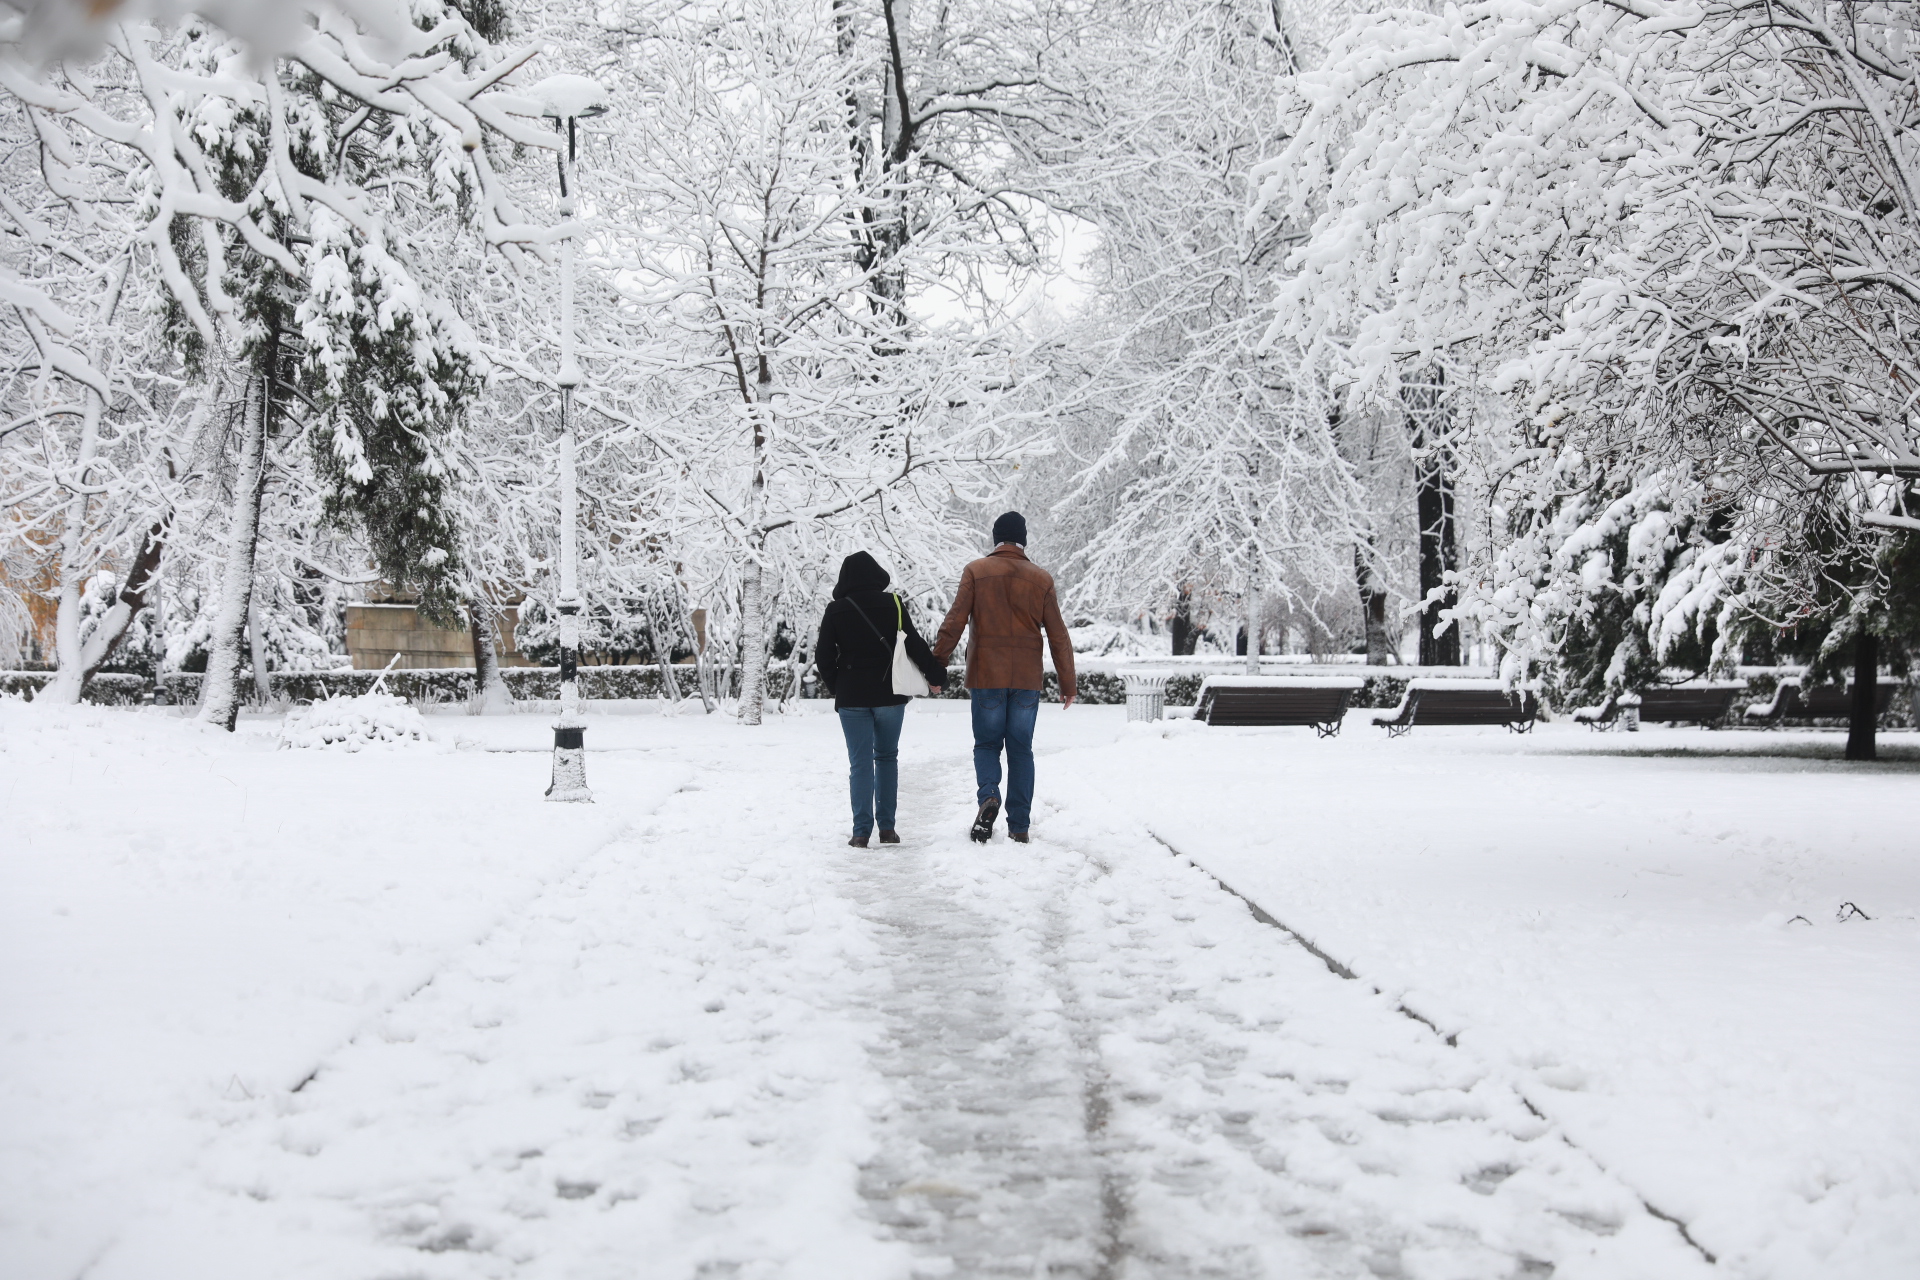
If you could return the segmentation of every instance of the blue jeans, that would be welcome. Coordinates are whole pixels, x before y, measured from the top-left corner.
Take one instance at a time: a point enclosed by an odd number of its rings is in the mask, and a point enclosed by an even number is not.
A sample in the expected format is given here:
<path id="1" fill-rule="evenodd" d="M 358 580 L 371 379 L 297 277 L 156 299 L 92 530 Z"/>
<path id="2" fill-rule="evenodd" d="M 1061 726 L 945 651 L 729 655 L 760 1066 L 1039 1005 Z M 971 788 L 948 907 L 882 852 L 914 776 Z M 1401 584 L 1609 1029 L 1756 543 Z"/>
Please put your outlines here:
<path id="1" fill-rule="evenodd" d="M 974 740 L 974 754 L 979 804 L 1000 796 L 1000 756 L 1003 746 L 1007 759 L 1007 793 L 1005 806 L 1008 832 L 1021 833 L 1029 829 L 1035 776 L 1032 743 L 1040 697 L 1039 691 L 1020 689 L 974 689 L 969 692 Z"/>
<path id="2" fill-rule="evenodd" d="M 881 831 L 895 829 L 898 779 L 898 743 L 902 731 L 906 705 L 872 708 L 843 708 L 838 711 L 849 758 L 849 786 L 854 836 L 870 836 L 877 822 Z"/>

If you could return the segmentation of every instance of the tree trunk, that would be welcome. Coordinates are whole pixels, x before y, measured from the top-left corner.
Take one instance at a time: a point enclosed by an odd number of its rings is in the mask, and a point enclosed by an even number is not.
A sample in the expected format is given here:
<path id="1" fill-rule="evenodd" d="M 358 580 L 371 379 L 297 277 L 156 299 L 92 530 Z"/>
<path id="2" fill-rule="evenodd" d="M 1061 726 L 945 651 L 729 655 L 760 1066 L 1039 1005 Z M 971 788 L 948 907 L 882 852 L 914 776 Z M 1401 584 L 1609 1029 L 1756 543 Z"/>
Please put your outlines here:
<path id="1" fill-rule="evenodd" d="M 804 668 L 802 663 L 803 645 L 800 630 L 796 628 L 789 649 L 787 664 L 787 678 L 777 707 L 783 714 L 789 711 L 789 704 L 799 697 L 801 674 Z"/>
<path id="2" fill-rule="evenodd" d="M 83 545 L 91 495 L 76 492 L 68 502 L 59 550 L 59 594 L 55 626 L 56 675 L 34 700 L 52 705 L 77 705 L 88 681 L 118 641 L 132 615 L 128 613 L 118 621 L 118 631 L 101 632 L 122 611 L 117 604 L 94 628 L 105 644 L 90 667 L 87 660 L 91 646 L 83 643 L 79 628 L 80 588 L 79 576 L 84 558 Z M 74 462 L 73 477 L 77 484 L 86 486 L 99 449 L 99 426 L 107 405 L 96 387 L 86 386 L 81 435 Z M 114 272 L 102 305 L 102 318 L 112 320 L 128 273 L 125 261 Z M 104 357 L 104 349 L 96 352 L 96 359 Z"/>
<path id="3" fill-rule="evenodd" d="M 907 188 L 910 181 L 910 165 L 917 148 L 917 123 L 911 116 L 905 64 L 905 40 L 910 18 L 910 0 L 882 0 L 881 7 L 888 48 L 882 71 L 877 197 L 871 204 L 869 261 L 860 265 L 871 274 L 870 303 L 884 335 L 876 345 L 876 353 L 885 356 L 897 355 L 908 320 L 906 309 L 907 277 L 902 257 L 911 239 Z"/>
<path id="4" fill-rule="evenodd" d="M 166 524 L 157 521 L 147 532 L 113 606 L 80 641 L 77 663 L 72 669 L 63 662 L 55 677 L 35 700 L 70 705 L 79 701 L 87 684 L 112 655 L 138 615 L 146 606 L 160 566 L 165 545 Z"/>
<path id="5" fill-rule="evenodd" d="M 649 637 L 661 678 L 661 699 L 672 704 L 677 704 L 682 700 L 673 666 L 671 644 L 663 644 L 657 615 L 650 608 L 648 618 Z"/>
<path id="6" fill-rule="evenodd" d="M 696 687 L 701 697 L 705 714 L 712 714 L 716 709 L 713 682 L 712 664 L 708 656 L 709 642 L 707 623 L 708 615 L 700 610 L 700 616 L 691 620 L 695 647 Z"/>
<path id="7" fill-rule="evenodd" d="M 1856 636 L 1848 738 L 1844 757 L 1850 761 L 1871 761 L 1877 759 L 1876 742 L 1879 652 L 1878 636 L 1863 628 Z"/>
<path id="8" fill-rule="evenodd" d="M 1246 642 L 1244 648 L 1245 659 L 1244 672 L 1250 676 L 1260 674 L 1262 615 L 1264 608 L 1264 598 L 1258 576 L 1247 593 L 1246 610 Z"/>
<path id="9" fill-rule="evenodd" d="M 209 639 L 209 653 L 198 720 L 232 731 L 235 727 L 241 700 L 240 681 L 242 654 L 253 590 L 255 554 L 265 466 L 265 439 L 270 408 L 270 371 L 276 366 L 272 356 L 278 344 L 270 340 L 268 357 L 249 380 L 242 420 L 242 451 L 235 480 L 233 513 L 218 609 Z"/>
<path id="10" fill-rule="evenodd" d="M 1191 587 L 1183 585 L 1178 593 L 1170 625 L 1171 653 L 1177 656 L 1191 656 L 1195 652 L 1201 629 L 1193 626 L 1191 608 Z"/>
<path id="11" fill-rule="evenodd" d="M 273 703 L 264 628 L 261 623 L 259 605 L 259 593 L 256 589 L 250 596 L 247 629 L 256 699 L 260 706 L 269 707 Z"/>
<path id="12" fill-rule="evenodd" d="M 469 714 L 478 716 L 509 714 L 513 711 L 513 696 L 503 677 L 496 646 L 497 625 L 491 608 L 477 593 L 468 600 L 469 625 L 475 666 L 474 694 L 469 706 Z"/>
<path id="13" fill-rule="evenodd" d="M 86 679 L 80 625 L 83 549 L 91 495 L 75 492 L 67 502 L 64 526 L 59 545 L 58 584 L 59 591 L 55 625 L 56 675 L 34 700 L 50 705 L 71 705 L 80 702 Z M 99 395 L 89 388 L 73 473 L 76 483 L 85 484 L 96 456 L 102 404 Z"/>
<path id="14" fill-rule="evenodd" d="M 1446 427 L 1443 376 L 1437 368 L 1430 372 L 1428 382 L 1405 385 L 1402 391 L 1415 456 L 1416 510 L 1419 534 L 1419 562 L 1421 602 L 1419 633 L 1419 661 L 1422 665 L 1457 666 L 1462 662 L 1459 625 L 1448 625 L 1443 635 L 1435 632 L 1443 622 L 1442 614 L 1457 605 L 1457 595 L 1446 585 L 1446 575 L 1457 568 L 1452 460 Z"/>
<path id="15" fill-rule="evenodd" d="M 764 351 L 759 355 L 753 394 L 753 469 L 749 504 L 756 532 L 748 538 L 742 576 L 742 604 L 740 624 L 740 657 L 743 667 L 737 718 L 742 725 L 755 726 L 762 724 L 767 661 L 765 566 L 762 559 L 767 535 L 759 529 L 759 521 L 763 518 L 768 421 L 772 412 L 773 381 L 770 361 Z"/>
<path id="16" fill-rule="evenodd" d="M 1387 623 L 1388 592 L 1380 581 L 1373 563 L 1371 538 L 1355 543 L 1354 550 L 1356 577 L 1362 611 L 1366 652 L 1367 665 L 1389 665 L 1397 660 Z"/>
<path id="17" fill-rule="evenodd" d="M 741 649 L 742 674 L 738 716 L 741 725 L 756 726 L 762 724 L 766 677 L 766 613 L 764 569 L 751 552 L 742 574 Z"/>

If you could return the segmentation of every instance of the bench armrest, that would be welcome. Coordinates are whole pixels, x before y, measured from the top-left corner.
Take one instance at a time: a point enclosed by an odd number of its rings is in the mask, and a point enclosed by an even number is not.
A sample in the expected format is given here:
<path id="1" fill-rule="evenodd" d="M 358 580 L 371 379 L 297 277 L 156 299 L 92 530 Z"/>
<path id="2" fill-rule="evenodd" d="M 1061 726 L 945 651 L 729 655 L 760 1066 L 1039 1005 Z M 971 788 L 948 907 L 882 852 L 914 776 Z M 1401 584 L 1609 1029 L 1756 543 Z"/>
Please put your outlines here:
<path id="1" fill-rule="evenodd" d="M 1372 718 L 1372 722 L 1375 726 L 1388 727 L 1411 723 L 1413 706 L 1417 698 L 1416 692 L 1410 689 L 1403 694 L 1402 702 L 1388 715 L 1375 714 Z"/>

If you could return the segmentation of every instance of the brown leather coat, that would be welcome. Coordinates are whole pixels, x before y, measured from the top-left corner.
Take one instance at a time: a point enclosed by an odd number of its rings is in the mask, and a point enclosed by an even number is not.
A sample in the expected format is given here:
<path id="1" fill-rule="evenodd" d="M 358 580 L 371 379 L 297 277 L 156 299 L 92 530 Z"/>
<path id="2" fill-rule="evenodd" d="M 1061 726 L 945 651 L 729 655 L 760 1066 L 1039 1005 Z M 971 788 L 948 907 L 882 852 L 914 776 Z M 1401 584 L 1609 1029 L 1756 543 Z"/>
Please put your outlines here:
<path id="1" fill-rule="evenodd" d="M 957 596 L 940 629 L 932 652 L 936 662 L 944 664 L 958 645 L 962 629 L 971 621 L 966 678 L 968 689 L 1006 688 L 1040 690 L 1043 686 L 1041 630 L 1044 626 L 1064 698 L 1076 695 L 1075 667 L 1070 638 L 1058 605 L 1052 576 L 1028 560 L 1020 546 L 1009 543 L 997 546 L 991 554 L 968 564 L 963 572 Z"/>

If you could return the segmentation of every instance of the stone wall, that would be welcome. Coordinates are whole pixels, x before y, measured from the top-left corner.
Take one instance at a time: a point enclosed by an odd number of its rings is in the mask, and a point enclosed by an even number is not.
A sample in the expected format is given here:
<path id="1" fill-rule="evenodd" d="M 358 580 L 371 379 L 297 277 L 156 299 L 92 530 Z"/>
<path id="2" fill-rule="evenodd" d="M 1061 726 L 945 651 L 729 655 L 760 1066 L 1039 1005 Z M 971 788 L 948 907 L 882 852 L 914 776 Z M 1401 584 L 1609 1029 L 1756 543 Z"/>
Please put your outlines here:
<path id="1" fill-rule="evenodd" d="M 349 604 L 346 609 L 346 641 L 354 670 L 381 671 L 399 654 L 396 670 L 471 668 L 474 660 L 470 628 L 442 628 L 420 617 L 416 607 L 410 604 Z M 517 621 L 517 609 L 508 606 L 502 613 L 495 647 L 503 667 L 522 667 L 532 665 L 516 649 L 513 634 Z"/>

